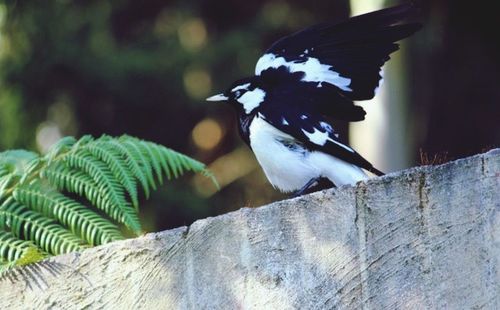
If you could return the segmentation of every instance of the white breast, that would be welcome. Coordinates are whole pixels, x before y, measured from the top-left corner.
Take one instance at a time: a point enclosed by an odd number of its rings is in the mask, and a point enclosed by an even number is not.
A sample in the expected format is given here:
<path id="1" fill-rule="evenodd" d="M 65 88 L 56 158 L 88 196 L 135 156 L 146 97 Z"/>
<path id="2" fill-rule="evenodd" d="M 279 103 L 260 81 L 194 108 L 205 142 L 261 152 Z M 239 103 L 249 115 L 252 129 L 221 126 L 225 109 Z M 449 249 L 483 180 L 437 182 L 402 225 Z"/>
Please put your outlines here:
<path id="1" fill-rule="evenodd" d="M 353 184 L 360 180 L 366 179 L 364 172 L 358 167 L 324 153 L 316 151 L 309 151 L 290 148 L 284 145 L 282 141 L 288 141 L 293 142 L 295 139 L 291 136 L 279 130 L 265 121 L 261 115 L 255 117 L 250 126 L 250 144 L 254 153 L 266 176 L 273 186 L 284 192 L 289 192 L 299 190 L 310 180 L 319 176 L 326 177 L 338 186 L 345 184 Z"/>
<path id="2" fill-rule="evenodd" d="M 293 191 L 299 189 L 303 186 L 312 178 L 318 175 L 318 171 L 312 168 L 304 158 L 308 155 L 295 152 L 281 143 L 282 140 L 294 141 L 293 137 L 283 132 L 272 126 L 260 117 L 256 115 L 250 126 L 250 144 L 255 155 L 264 172 L 272 185 L 282 191 L 287 192 Z"/>

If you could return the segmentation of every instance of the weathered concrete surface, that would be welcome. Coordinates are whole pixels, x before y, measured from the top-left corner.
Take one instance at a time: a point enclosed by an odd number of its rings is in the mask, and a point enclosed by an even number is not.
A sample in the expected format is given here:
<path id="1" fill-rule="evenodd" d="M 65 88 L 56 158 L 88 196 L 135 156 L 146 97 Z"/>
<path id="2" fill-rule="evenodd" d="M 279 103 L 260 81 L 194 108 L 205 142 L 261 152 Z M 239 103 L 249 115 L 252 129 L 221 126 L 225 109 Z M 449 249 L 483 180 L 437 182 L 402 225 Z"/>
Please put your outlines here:
<path id="1" fill-rule="evenodd" d="M 72 309 L 81 308 L 160 309 L 310 309 L 353 308 L 386 309 L 495 309 L 500 307 L 500 149 L 437 167 L 425 167 L 412 169 L 357 185 L 319 193 L 254 209 L 244 209 L 218 217 L 199 220 L 190 226 L 145 236 L 51 259 L 54 268 L 42 267 L 37 273 L 37 280 L 26 281 L 25 276 L 1 280 L 0 285 L 0 308 Z"/>

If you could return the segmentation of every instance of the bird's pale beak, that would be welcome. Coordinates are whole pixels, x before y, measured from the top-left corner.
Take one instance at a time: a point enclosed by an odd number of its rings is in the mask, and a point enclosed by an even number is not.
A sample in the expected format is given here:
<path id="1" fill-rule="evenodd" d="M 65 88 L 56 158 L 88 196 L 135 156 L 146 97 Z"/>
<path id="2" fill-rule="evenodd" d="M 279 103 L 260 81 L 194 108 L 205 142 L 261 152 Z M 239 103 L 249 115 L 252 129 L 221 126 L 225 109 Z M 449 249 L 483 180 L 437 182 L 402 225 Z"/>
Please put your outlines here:
<path id="1" fill-rule="evenodd" d="M 225 101 L 229 99 L 228 97 L 223 95 L 224 94 L 218 94 L 207 98 L 206 101 Z"/>

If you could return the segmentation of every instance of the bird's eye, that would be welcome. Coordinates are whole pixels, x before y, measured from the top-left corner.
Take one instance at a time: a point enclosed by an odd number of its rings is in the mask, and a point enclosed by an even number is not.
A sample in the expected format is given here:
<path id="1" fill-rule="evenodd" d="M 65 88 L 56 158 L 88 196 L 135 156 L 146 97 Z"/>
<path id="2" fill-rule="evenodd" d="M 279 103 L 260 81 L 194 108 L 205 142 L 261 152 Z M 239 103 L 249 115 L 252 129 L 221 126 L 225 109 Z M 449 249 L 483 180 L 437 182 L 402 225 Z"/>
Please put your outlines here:
<path id="1" fill-rule="evenodd" d="M 235 95 L 237 98 L 240 97 L 241 92 L 240 91 L 236 91 Z"/>

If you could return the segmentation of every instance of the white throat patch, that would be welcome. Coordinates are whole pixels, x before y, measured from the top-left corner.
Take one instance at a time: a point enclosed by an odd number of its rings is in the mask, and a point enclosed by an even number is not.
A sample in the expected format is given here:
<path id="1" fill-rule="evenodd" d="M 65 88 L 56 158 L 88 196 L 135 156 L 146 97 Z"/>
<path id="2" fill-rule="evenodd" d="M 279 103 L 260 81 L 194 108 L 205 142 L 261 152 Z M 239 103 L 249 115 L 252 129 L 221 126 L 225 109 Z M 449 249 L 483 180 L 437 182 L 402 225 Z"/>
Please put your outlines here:
<path id="1" fill-rule="evenodd" d="M 236 100 L 242 104 L 244 109 L 245 109 L 246 114 L 249 114 L 263 102 L 266 95 L 266 94 L 263 90 L 259 88 L 255 88 L 255 89 L 251 91 L 248 91 Z"/>

